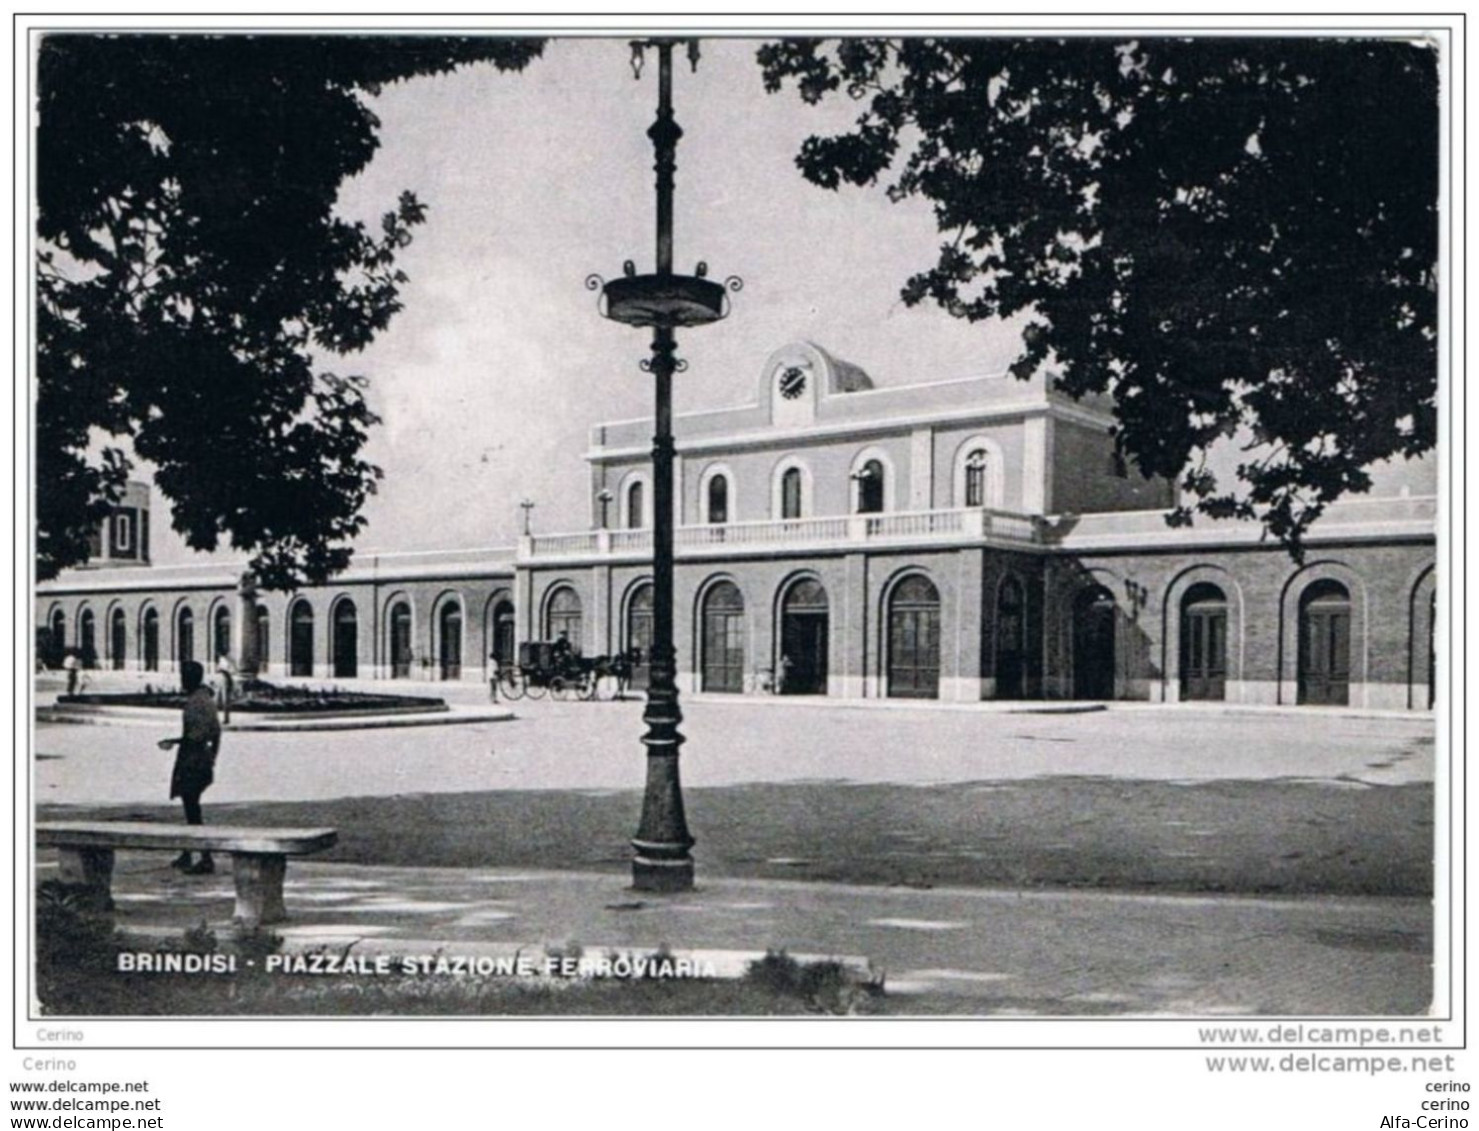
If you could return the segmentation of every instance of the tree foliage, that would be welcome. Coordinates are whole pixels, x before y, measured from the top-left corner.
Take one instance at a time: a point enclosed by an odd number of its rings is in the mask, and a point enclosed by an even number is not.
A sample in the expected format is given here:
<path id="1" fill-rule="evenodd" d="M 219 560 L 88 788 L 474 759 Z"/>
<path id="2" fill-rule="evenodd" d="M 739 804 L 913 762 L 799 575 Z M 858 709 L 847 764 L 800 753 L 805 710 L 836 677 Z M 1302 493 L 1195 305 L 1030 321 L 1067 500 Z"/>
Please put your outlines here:
<path id="1" fill-rule="evenodd" d="M 327 371 L 323 359 L 362 350 L 400 308 L 401 273 L 394 263 L 427 210 L 405 191 L 375 231 L 333 214 L 340 184 L 367 166 L 379 143 L 369 98 L 387 83 L 479 61 L 518 70 L 541 52 L 541 41 L 449 37 L 48 35 L 39 46 L 37 159 L 38 253 L 36 458 L 38 576 L 86 561 L 88 537 L 119 494 L 134 455 L 155 465 L 155 483 L 172 504 L 172 523 L 193 549 L 214 550 L 223 541 L 254 554 L 253 566 L 268 587 L 321 579 L 349 562 L 348 541 L 363 527 L 359 511 L 380 473 L 359 454 L 375 418 L 365 402 L 363 378 Z"/>
<path id="2" fill-rule="evenodd" d="M 1069 393 L 1110 392 L 1115 398 L 1117 453 L 1149 476 L 1180 477 L 1188 502 L 1169 519 L 1189 523 L 1193 512 L 1259 519 L 1298 554 L 1301 535 L 1329 501 L 1369 489 L 1371 463 L 1428 452 L 1436 438 L 1438 191 L 1438 82 L 1435 50 L 1416 42 L 1299 39 L 974 39 L 782 41 L 758 52 L 769 91 L 791 82 L 808 103 L 844 94 L 860 104 L 853 130 L 806 140 L 796 161 L 807 178 L 825 189 L 887 181 L 890 197 L 929 200 L 944 237 L 936 261 L 903 284 L 905 302 L 934 301 L 956 316 L 973 320 L 1027 313 L 1023 348 L 1011 370 L 1021 378 L 1047 365 Z M 1234 437 L 1246 449 L 1234 483 L 1207 469 L 1207 450 Z"/>

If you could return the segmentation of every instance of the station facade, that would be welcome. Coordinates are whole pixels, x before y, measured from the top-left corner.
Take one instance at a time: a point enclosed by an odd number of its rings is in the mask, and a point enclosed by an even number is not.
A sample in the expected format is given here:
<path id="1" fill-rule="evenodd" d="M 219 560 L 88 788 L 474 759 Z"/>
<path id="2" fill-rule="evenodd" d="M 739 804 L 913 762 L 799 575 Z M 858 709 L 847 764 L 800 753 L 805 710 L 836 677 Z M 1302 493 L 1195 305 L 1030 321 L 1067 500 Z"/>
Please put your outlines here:
<path id="1" fill-rule="evenodd" d="M 1187 529 L 1166 526 L 1176 485 L 1116 471 L 1107 402 L 1066 398 L 1042 378 L 1024 382 L 1001 376 L 875 389 L 866 372 L 809 342 L 794 342 L 767 358 L 753 404 L 676 417 L 675 633 L 681 685 L 688 692 L 942 699 L 1185 700 L 1428 709 L 1434 683 L 1436 504 L 1426 467 L 1383 477 L 1379 491 L 1330 506 L 1311 532 L 1300 564 L 1252 524 L 1202 521 Z M 36 615 L 46 643 L 76 648 L 96 666 L 169 671 L 183 658 L 245 657 L 273 678 L 487 679 L 490 655 L 513 663 L 519 641 L 566 638 L 586 656 L 647 649 L 652 628 L 650 420 L 597 425 L 586 453 L 591 518 L 586 531 L 526 535 L 512 548 L 363 556 L 331 584 L 294 594 L 253 594 L 228 567 L 170 568 L 103 562 L 39 587 Z"/>

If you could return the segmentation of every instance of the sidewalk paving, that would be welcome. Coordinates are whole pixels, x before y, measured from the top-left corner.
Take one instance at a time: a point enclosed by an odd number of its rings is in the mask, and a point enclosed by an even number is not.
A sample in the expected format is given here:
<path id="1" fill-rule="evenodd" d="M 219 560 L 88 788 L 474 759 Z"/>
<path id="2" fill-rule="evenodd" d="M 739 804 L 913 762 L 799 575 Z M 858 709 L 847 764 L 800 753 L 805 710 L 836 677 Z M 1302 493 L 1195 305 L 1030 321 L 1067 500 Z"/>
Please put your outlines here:
<path id="1" fill-rule="evenodd" d="M 276 927 L 288 951 L 465 957 L 535 955 L 578 947 L 587 955 L 652 952 L 662 946 L 710 965 L 721 977 L 741 974 L 746 961 L 776 947 L 796 955 L 841 957 L 883 976 L 893 1013 L 997 1015 L 1415 1015 L 1428 1011 L 1432 992 L 1432 907 L 1427 900 L 1398 898 L 1266 898 L 976 889 L 916 889 L 701 877 L 697 891 L 670 897 L 633 892 L 624 873 L 373 867 L 303 862 L 290 865 L 285 896 L 291 921 Z M 120 853 L 114 883 L 119 925 L 138 947 L 206 920 L 225 936 L 232 907 L 230 868 L 210 877 L 185 877 L 171 870 L 165 853 Z M 50 875 L 55 864 L 43 853 L 38 879 Z"/>
<path id="2" fill-rule="evenodd" d="M 988 1015 L 1412 1015 L 1427 1012 L 1432 994 L 1433 908 L 1426 898 L 1163 895 L 1078 889 L 910 888 L 721 877 L 700 858 L 698 891 L 680 896 L 644 897 L 627 889 L 627 873 L 404 866 L 296 861 L 288 869 L 286 947 L 356 953 L 506 955 L 567 948 L 694 951 L 730 976 L 767 949 L 853 959 L 883 975 L 892 1013 Z M 1161 789 L 1219 782 L 1289 783 L 1293 788 L 1369 793 L 1432 782 L 1436 771 L 1432 715 L 1409 714 L 1365 722 L 1362 713 L 1300 709 L 1295 718 L 1250 709 L 1118 704 L 1090 715 L 975 718 L 968 710 L 902 707 L 871 714 L 839 701 L 686 696 L 684 779 L 689 788 L 781 788 L 787 783 L 886 783 L 893 787 L 960 784 L 977 793 L 1035 779 L 1162 784 Z M 402 734 L 232 735 L 207 804 L 319 803 L 386 798 L 415 810 L 418 796 L 564 790 L 585 801 L 633 788 L 639 774 L 640 703 L 554 703 L 515 703 L 513 721 Z M 33 796 L 37 804 L 118 809 L 161 803 L 170 759 L 137 729 L 110 738 L 93 727 L 45 726 L 37 728 Z M 227 928 L 232 909 L 232 876 L 184 877 L 170 870 L 165 853 L 120 853 L 114 884 L 123 929 L 154 939 L 205 921 Z M 455 713 L 491 710 L 485 686 L 441 684 L 405 687 L 443 696 Z M 1093 814 L 1072 809 L 1050 818 L 1094 825 Z M 54 856 L 42 853 L 38 879 L 53 874 Z M 177 724 L 153 723 L 161 737 Z"/>

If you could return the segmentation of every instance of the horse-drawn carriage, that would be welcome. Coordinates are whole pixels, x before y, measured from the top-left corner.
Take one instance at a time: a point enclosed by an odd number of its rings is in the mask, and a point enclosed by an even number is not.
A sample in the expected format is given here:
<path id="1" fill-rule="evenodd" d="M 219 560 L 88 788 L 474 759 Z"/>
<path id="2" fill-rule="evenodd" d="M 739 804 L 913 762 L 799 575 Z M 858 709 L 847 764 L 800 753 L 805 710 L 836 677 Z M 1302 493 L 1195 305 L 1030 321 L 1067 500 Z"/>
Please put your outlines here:
<path id="1" fill-rule="evenodd" d="M 519 645 L 517 664 L 501 665 L 498 675 L 498 690 L 505 699 L 541 698 L 547 693 L 553 698 L 563 700 L 580 699 L 585 700 L 623 698 L 638 658 L 634 652 L 588 658 L 574 651 L 565 640 L 552 641 L 527 641 Z"/>

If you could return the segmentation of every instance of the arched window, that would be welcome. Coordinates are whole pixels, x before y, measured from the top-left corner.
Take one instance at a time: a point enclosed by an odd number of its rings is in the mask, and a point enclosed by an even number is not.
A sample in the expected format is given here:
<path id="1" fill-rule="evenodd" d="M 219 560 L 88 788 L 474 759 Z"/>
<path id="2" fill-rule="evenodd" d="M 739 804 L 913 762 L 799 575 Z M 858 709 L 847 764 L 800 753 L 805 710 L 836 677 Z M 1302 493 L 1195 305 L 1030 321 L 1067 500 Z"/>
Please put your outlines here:
<path id="1" fill-rule="evenodd" d="M 779 665 L 784 674 L 778 681 L 780 694 L 826 695 L 829 655 L 829 605 L 827 592 L 821 582 L 813 578 L 801 578 L 788 588 L 782 600 L 780 634 L 781 648 Z"/>
<path id="2" fill-rule="evenodd" d="M 231 614 L 229 608 L 223 604 L 216 607 L 213 618 L 213 644 L 211 652 L 212 663 L 231 654 Z"/>
<path id="3" fill-rule="evenodd" d="M 629 530 L 642 528 L 645 524 L 644 484 L 640 479 L 631 483 L 627 491 L 626 502 L 626 526 Z"/>
<path id="4" fill-rule="evenodd" d="M 1180 699 L 1222 701 L 1226 696 L 1227 654 L 1227 598 L 1222 589 L 1212 583 L 1202 582 L 1190 586 L 1182 600 L 1180 642 Z"/>
<path id="5" fill-rule="evenodd" d="M 110 617 L 109 650 L 110 665 L 113 670 L 123 670 L 126 664 L 127 646 L 126 615 L 122 608 L 115 608 Z"/>
<path id="6" fill-rule="evenodd" d="M 955 450 L 952 495 L 952 505 L 959 508 L 994 508 L 1003 506 L 1004 459 L 1000 446 L 995 440 L 985 436 L 973 436 L 964 440 Z"/>
<path id="7" fill-rule="evenodd" d="M 803 478 L 800 468 L 790 467 L 783 472 L 781 480 L 781 519 L 795 519 L 803 516 Z"/>
<path id="8" fill-rule="evenodd" d="M 968 507 L 984 507 L 986 503 L 986 482 L 987 454 L 984 449 L 975 449 L 967 456 L 965 464 L 964 505 Z"/>
<path id="9" fill-rule="evenodd" d="M 389 650 L 391 678 L 401 679 L 410 677 L 413 663 L 413 633 L 411 608 L 408 602 L 401 600 L 392 605 L 389 616 Z"/>
<path id="10" fill-rule="evenodd" d="M 634 689 L 645 690 L 648 686 L 653 635 L 654 586 L 650 583 L 643 583 L 632 592 L 628 602 L 623 649 L 635 653 L 631 684 Z"/>
<path id="11" fill-rule="evenodd" d="M 440 678 L 444 680 L 456 680 L 461 678 L 462 654 L 462 610 L 459 602 L 451 598 L 443 602 L 438 615 L 438 654 Z"/>
<path id="12" fill-rule="evenodd" d="M 868 459 L 853 476 L 857 484 L 856 499 L 856 514 L 873 514 L 883 512 L 885 496 L 885 470 L 882 462 L 877 459 Z"/>
<path id="13" fill-rule="evenodd" d="M 913 574 L 900 582 L 890 595 L 887 624 L 888 650 L 887 695 L 891 697 L 914 698 L 938 698 L 940 663 L 940 600 L 938 590 L 928 578 Z"/>
<path id="14" fill-rule="evenodd" d="M 723 524 L 728 522 L 729 502 L 729 486 L 727 477 L 722 474 L 715 474 L 709 479 L 707 489 L 707 521 L 711 524 Z"/>
<path id="15" fill-rule="evenodd" d="M 583 613 L 581 599 L 574 589 L 566 585 L 558 587 L 549 597 L 546 609 L 546 639 L 556 642 L 563 634 L 575 653 L 583 652 Z"/>
<path id="16" fill-rule="evenodd" d="M 144 612 L 142 620 L 142 662 L 145 671 L 158 671 L 160 654 L 159 649 L 159 613 L 152 605 Z"/>
<path id="17" fill-rule="evenodd" d="M 179 610 L 177 617 L 176 644 L 176 654 L 177 662 L 182 664 L 194 660 L 194 621 L 193 612 L 188 606 Z"/>
<path id="18" fill-rule="evenodd" d="M 314 634 L 314 615 L 311 605 L 304 599 L 294 604 L 290 614 L 289 638 L 289 675 L 294 676 L 313 676 Z"/>
<path id="19" fill-rule="evenodd" d="M 745 655 L 744 602 L 740 590 L 732 582 L 722 581 L 712 587 L 705 596 L 703 606 L 702 690 L 716 692 L 739 692 L 743 690 Z"/>
<path id="20" fill-rule="evenodd" d="M 92 609 L 84 609 L 79 618 L 78 646 L 80 651 L 80 659 L 84 668 L 92 669 L 97 666 L 98 654 L 96 644 L 96 619 Z"/>
<path id="21" fill-rule="evenodd" d="M 1327 579 L 1312 583 L 1300 596 L 1298 655 L 1298 702 L 1304 704 L 1349 705 L 1351 610 L 1350 593 L 1339 581 Z"/>
<path id="22" fill-rule="evenodd" d="M 357 610 L 352 600 L 344 597 L 334 607 L 331 630 L 332 634 L 331 650 L 333 659 L 333 673 L 336 678 L 355 678 L 357 674 L 358 646 L 357 621 Z"/>

